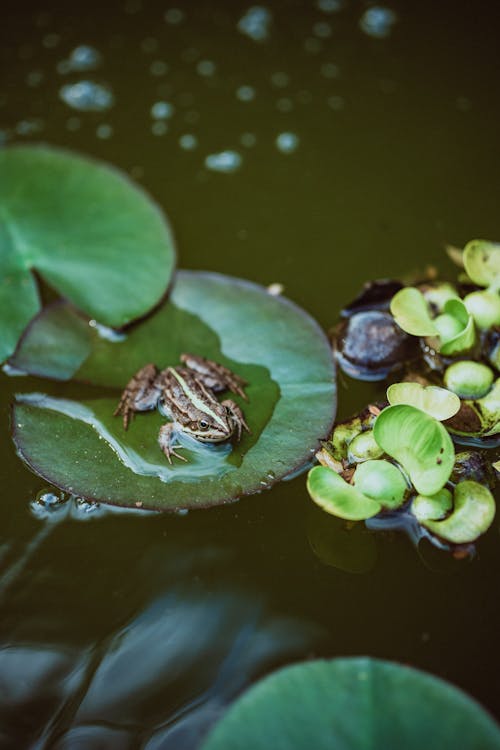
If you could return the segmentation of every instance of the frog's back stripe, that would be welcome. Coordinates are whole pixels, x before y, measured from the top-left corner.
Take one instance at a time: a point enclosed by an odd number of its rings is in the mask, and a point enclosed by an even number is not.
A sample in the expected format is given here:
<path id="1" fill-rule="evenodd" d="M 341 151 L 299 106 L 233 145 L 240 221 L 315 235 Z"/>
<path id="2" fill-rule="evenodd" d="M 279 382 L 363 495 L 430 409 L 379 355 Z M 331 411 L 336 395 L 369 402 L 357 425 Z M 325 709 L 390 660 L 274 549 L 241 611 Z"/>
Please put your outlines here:
<path id="1" fill-rule="evenodd" d="M 208 408 L 205 403 L 194 394 L 189 388 L 183 377 L 173 368 L 168 368 L 169 372 L 175 376 L 187 398 L 188 398 L 198 410 L 206 414 L 216 421 L 223 429 L 227 428 L 225 422 L 216 414 Z"/>

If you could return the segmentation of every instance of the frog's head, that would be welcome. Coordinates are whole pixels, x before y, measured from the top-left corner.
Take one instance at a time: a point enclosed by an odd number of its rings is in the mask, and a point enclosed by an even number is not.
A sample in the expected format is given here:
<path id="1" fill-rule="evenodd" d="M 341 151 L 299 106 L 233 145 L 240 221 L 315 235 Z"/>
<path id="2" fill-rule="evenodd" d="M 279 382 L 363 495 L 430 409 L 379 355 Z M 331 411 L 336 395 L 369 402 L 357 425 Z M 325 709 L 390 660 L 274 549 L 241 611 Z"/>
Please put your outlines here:
<path id="1" fill-rule="evenodd" d="M 199 441 L 214 443 L 222 442 L 229 439 L 233 434 L 235 430 L 235 424 L 230 410 L 218 403 L 215 408 L 209 407 L 199 412 L 196 419 L 183 426 L 183 432 L 187 433 Z"/>

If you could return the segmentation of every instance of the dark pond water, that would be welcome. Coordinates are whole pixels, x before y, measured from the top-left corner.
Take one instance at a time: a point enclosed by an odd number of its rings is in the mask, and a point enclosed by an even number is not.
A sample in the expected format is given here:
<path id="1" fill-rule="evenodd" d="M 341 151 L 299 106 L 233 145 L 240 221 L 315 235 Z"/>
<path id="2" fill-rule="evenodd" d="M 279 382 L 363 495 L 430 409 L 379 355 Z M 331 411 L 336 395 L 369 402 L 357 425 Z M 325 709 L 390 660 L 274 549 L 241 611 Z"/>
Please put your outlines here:
<path id="1" fill-rule="evenodd" d="M 264 12 L 239 24 L 252 3 L 232 1 L 158 3 L 151 0 L 17 3 L 4 0 L 0 30 L 0 140 L 45 141 L 102 157 L 128 171 L 150 191 L 171 217 L 183 267 L 216 270 L 264 283 L 282 282 L 288 294 L 328 328 L 365 279 L 403 273 L 435 263 L 450 270 L 441 252 L 444 241 L 461 245 L 475 236 L 498 239 L 498 64 L 498 34 L 494 3 L 391 2 L 382 18 L 383 39 L 372 35 L 381 29 L 362 2 L 266 0 Z M 33 516 L 29 503 L 47 486 L 17 460 L 7 430 L 12 392 L 39 388 L 39 383 L 1 376 L 1 441 L 0 573 L 0 748 L 100 748 L 195 749 L 208 725 L 247 684 L 281 664 L 314 656 L 374 655 L 418 666 L 463 687 L 500 718 L 498 576 L 500 553 L 498 521 L 480 543 L 475 560 L 461 563 L 425 549 L 416 550 L 405 536 L 360 534 L 332 566 L 321 560 L 333 544 L 341 551 L 346 541 L 330 526 L 325 542 L 322 522 L 307 495 L 303 476 L 230 507 L 176 517 L 93 512 L 84 506 L 50 522 Z M 381 392 L 379 388 L 339 379 L 340 416 L 346 416 Z M 92 58 L 92 50 L 70 56 L 79 45 L 91 46 L 101 57 L 95 70 L 74 70 Z M 236 152 L 221 161 L 229 173 L 206 168 L 205 158 L 226 151 Z M 108 87 L 102 90 L 65 88 L 84 80 Z M 99 112 L 74 109 L 89 98 Z"/>

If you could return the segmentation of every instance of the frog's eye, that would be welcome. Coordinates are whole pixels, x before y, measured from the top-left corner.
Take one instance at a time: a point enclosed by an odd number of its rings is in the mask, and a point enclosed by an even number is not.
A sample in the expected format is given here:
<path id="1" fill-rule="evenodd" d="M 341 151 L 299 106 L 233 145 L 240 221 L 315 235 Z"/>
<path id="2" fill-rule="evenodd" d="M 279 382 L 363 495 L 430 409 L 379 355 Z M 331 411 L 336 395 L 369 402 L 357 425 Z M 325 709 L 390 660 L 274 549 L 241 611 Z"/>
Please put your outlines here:
<path id="1" fill-rule="evenodd" d="M 203 430 L 207 430 L 209 427 L 209 423 L 205 420 L 200 420 L 199 423 L 199 429 L 205 431 Z"/>

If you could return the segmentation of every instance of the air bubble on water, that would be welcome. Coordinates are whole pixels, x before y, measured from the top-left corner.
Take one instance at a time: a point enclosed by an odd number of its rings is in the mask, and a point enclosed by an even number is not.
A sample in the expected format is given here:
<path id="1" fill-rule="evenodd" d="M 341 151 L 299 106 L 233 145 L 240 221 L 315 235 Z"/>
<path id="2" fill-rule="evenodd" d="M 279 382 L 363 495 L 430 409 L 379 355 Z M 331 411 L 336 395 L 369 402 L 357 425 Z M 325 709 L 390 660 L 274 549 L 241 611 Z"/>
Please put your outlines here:
<path id="1" fill-rule="evenodd" d="M 237 171 L 240 167 L 242 163 L 242 158 L 239 153 L 231 150 L 226 150 L 221 152 L 208 155 L 205 159 L 205 167 L 210 170 L 222 173 L 231 173 Z"/>
<path id="2" fill-rule="evenodd" d="M 101 510 L 101 506 L 98 502 L 90 501 L 80 497 L 72 496 L 73 503 L 71 509 L 71 517 L 82 520 L 91 515 L 97 514 Z"/>
<path id="3" fill-rule="evenodd" d="M 168 102 L 164 101 L 157 101 L 152 105 L 150 113 L 152 118 L 158 120 L 164 120 L 170 118 L 174 112 L 174 108 L 172 104 Z"/>
<path id="4" fill-rule="evenodd" d="M 165 75 L 168 71 L 169 67 L 164 61 L 160 60 L 156 60 L 151 63 L 150 67 L 150 71 L 151 75 L 158 77 Z"/>
<path id="5" fill-rule="evenodd" d="M 44 78 L 44 74 L 43 71 L 37 70 L 33 70 L 28 73 L 26 77 L 26 84 L 31 87 L 36 87 L 40 85 Z"/>
<path id="6" fill-rule="evenodd" d="M 106 123 L 102 123 L 97 126 L 96 130 L 96 134 L 98 138 L 103 139 L 108 139 L 112 136 L 113 132 L 112 126 Z"/>
<path id="7" fill-rule="evenodd" d="M 75 117 L 69 117 L 66 121 L 66 129 L 71 132 L 74 132 L 78 130 L 81 126 L 81 121 L 79 117 L 73 116 Z"/>
<path id="8" fill-rule="evenodd" d="M 39 118 L 30 118 L 18 122 L 15 127 L 15 131 L 18 135 L 25 136 L 30 136 L 40 132 L 43 130 L 44 124 L 43 120 Z"/>
<path id="9" fill-rule="evenodd" d="M 257 139 L 255 134 L 250 132 L 243 132 L 240 137 L 240 143 L 246 148 L 250 148 L 256 145 Z"/>
<path id="10" fill-rule="evenodd" d="M 174 25 L 180 24 L 184 20 L 185 16 L 184 12 L 178 8 L 170 8 L 165 12 L 164 17 L 166 23 Z"/>
<path id="11" fill-rule="evenodd" d="M 174 510 L 175 515 L 180 517 L 184 517 L 188 515 L 189 513 L 189 509 L 181 508 Z"/>
<path id="12" fill-rule="evenodd" d="M 152 124 L 151 129 L 152 133 L 156 136 L 160 136 L 165 135 L 168 131 L 168 127 L 167 123 L 163 120 L 157 120 Z"/>
<path id="13" fill-rule="evenodd" d="M 276 107 L 280 112 L 285 113 L 291 112 L 293 108 L 293 104 L 292 100 L 286 97 L 281 97 L 283 98 L 278 99 L 276 103 Z"/>
<path id="14" fill-rule="evenodd" d="M 238 21 L 237 28 L 240 32 L 257 42 L 262 42 L 268 39 L 270 34 L 270 29 L 272 21 L 272 15 L 269 9 L 264 6 L 252 6 L 246 12 Z"/>
<path id="15" fill-rule="evenodd" d="M 88 80 L 84 80 L 73 84 L 68 84 L 61 87 L 59 91 L 60 98 L 70 107 L 81 111 L 103 111 L 109 109 L 114 103 L 114 98 L 113 94 L 109 88 Z"/>
<path id="16" fill-rule="evenodd" d="M 295 151 L 298 147 L 299 143 L 299 138 L 295 133 L 289 132 L 281 132 L 277 137 L 275 142 L 277 147 L 280 152 L 285 153 L 291 153 Z"/>
<path id="17" fill-rule="evenodd" d="M 325 21 L 321 21 L 314 24 L 313 28 L 313 32 L 315 36 L 321 39 L 326 39 L 330 37 L 332 33 L 332 29 L 330 24 Z"/>
<path id="18" fill-rule="evenodd" d="M 330 62 L 326 62 L 321 67 L 321 75 L 329 79 L 337 78 L 339 75 L 339 67 L 335 64 Z"/>
<path id="19" fill-rule="evenodd" d="M 338 95 L 334 95 L 329 97 L 327 101 L 328 105 L 331 109 L 335 111 L 339 111 L 343 110 L 345 106 L 345 102 L 344 98 Z"/>
<path id="20" fill-rule="evenodd" d="M 273 86 L 280 88 L 284 88 L 288 86 L 290 82 L 290 78 L 288 74 L 282 71 L 277 71 L 272 74 L 270 79 Z"/>
<path id="21" fill-rule="evenodd" d="M 236 91 L 236 96 L 239 100 L 243 102 L 247 102 L 251 101 L 255 98 L 255 94 L 256 94 L 255 90 L 252 86 L 246 85 L 241 85 Z"/>
<path id="22" fill-rule="evenodd" d="M 318 9 L 326 13 L 330 13 L 337 12 L 341 10 L 343 6 L 343 0 L 317 0 L 317 5 Z"/>
<path id="23" fill-rule="evenodd" d="M 81 72 L 93 70 L 99 67 L 102 61 L 102 57 L 99 51 L 93 47 L 86 45 L 79 45 L 73 49 L 68 58 L 57 64 L 57 72 L 64 74 L 71 72 Z"/>
<path id="24" fill-rule="evenodd" d="M 392 10 L 383 6 L 373 6 L 365 11 L 359 22 L 359 26 L 364 33 L 375 38 L 387 38 L 391 33 L 393 27 L 397 20 L 397 14 Z"/>
<path id="25" fill-rule="evenodd" d="M 45 519 L 59 515 L 63 508 L 66 513 L 66 505 L 71 497 L 62 492 L 58 492 L 48 489 L 44 489 L 39 492 L 34 500 L 30 501 L 29 506 L 31 511 L 34 516 L 40 519 Z"/>
<path id="26" fill-rule="evenodd" d="M 196 68 L 198 74 L 204 77 L 208 77 L 213 76 L 216 70 L 216 66 L 214 62 L 210 60 L 204 60 L 198 61 Z"/>
<path id="27" fill-rule="evenodd" d="M 196 137 L 192 134 L 187 133 L 183 134 L 179 137 L 179 146 L 184 150 L 189 151 L 195 149 L 198 145 L 198 141 Z"/>

